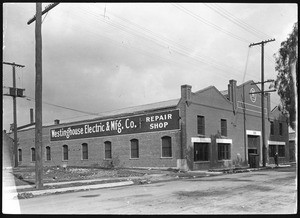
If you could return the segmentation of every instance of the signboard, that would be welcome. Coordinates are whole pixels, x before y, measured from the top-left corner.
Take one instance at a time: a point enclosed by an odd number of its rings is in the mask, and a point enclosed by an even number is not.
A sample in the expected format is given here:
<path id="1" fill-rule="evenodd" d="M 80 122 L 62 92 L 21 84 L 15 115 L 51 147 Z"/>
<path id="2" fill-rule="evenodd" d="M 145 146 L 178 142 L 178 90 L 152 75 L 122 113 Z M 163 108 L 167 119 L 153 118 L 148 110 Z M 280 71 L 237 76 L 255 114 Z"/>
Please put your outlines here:
<path id="1" fill-rule="evenodd" d="M 253 103 L 255 103 L 256 102 L 257 94 L 253 93 L 256 92 L 254 88 L 251 88 L 250 91 L 251 95 L 250 93 L 250 98 Z"/>
<path id="2" fill-rule="evenodd" d="M 117 119 L 111 119 L 90 123 L 71 126 L 62 127 L 60 128 L 50 129 L 50 141 L 54 141 L 69 140 L 87 138 L 129 134 L 134 134 L 138 133 L 151 132 L 180 129 L 179 122 L 179 110 L 174 110 L 163 112 L 129 117 Z"/>

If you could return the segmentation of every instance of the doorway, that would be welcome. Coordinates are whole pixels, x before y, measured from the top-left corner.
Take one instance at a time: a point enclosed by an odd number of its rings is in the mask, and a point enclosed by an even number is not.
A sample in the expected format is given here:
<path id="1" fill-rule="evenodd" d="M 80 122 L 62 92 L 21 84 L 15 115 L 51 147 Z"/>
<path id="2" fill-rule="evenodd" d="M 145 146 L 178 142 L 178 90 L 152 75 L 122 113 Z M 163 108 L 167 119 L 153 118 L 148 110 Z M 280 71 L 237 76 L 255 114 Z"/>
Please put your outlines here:
<path id="1" fill-rule="evenodd" d="M 250 163 L 250 154 L 258 154 L 259 156 L 260 152 L 260 140 L 259 136 L 249 135 L 248 136 L 248 141 L 247 139 L 248 143 L 248 163 Z"/>

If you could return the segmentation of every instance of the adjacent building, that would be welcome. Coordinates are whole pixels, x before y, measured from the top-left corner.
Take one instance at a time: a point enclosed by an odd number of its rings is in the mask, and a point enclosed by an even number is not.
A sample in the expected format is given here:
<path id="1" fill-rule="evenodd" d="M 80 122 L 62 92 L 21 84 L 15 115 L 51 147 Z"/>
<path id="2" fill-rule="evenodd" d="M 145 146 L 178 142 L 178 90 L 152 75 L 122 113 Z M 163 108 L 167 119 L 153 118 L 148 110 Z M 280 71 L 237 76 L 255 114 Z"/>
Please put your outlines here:
<path id="1" fill-rule="evenodd" d="M 238 86 L 235 80 L 229 80 L 228 89 L 220 92 L 216 87 L 212 86 L 193 92 L 190 85 L 181 85 L 181 96 L 177 99 L 123 109 L 104 114 L 100 118 L 66 123 L 61 123 L 57 120 L 51 125 L 43 127 L 43 157 L 45 166 L 50 165 L 117 167 L 127 167 L 176 168 L 194 170 L 204 170 L 216 168 L 225 168 L 249 165 L 249 155 L 253 153 L 258 154 L 260 164 L 262 164 L 262 148 L 261 95 L 256 93 L 261 90 L 251 80 Z M 265 124 L 267 163 L 272 163 L 274 152 L 278 152 L 282 163 L 289 161 L 288 130 L 287 119 L 277 109 L 270 110 L 270 94 L 265 94 L 264 99 Z M 19 155 L 19 165 L 35 165 L 35 129 L 18 130 L 19 145 L 18 149 Z"/>

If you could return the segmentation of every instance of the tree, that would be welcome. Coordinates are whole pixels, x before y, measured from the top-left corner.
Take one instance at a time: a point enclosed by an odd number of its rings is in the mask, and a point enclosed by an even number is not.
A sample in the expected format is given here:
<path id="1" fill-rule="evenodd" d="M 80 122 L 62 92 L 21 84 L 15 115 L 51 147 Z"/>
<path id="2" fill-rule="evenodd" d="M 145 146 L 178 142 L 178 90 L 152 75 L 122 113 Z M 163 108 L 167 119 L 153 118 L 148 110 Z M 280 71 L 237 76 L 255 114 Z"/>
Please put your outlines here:
<path id="1" fill-rule="evenodd" d="M 288 112 L 289 116 L 289 124 L 294 131 L 296 126 L 295 124 L 296 118 L 296 107 L 298 84 L 298 51 L 297 53 L 298 47 L 298 21 L 294 25 L 292 33 L 288 36 L 287 40 L 282 42 L 278 53 L 273 56 L 275 56 L 276 64 L 275 69 L 278 73 L 277 77 L 275 81 L 275 85 L 277 92 L 280 97 L 281 101 L 280 107 L 282 112 L 284 113 Z"/>

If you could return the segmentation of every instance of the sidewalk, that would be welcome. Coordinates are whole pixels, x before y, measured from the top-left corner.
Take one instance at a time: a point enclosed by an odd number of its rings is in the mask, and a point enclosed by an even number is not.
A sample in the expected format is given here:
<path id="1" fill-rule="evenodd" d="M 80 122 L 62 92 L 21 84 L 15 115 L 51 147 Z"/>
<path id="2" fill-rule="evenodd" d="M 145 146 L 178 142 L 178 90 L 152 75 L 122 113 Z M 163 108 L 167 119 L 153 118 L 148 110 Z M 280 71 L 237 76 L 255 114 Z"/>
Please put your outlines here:
<path id="1" fill-rule="evenodd" d="M 14 177 L 11 172 L 12 172 L 12 168 L 6 168 L 2 170 L 2 213 L 5 214 L 20 214 L 20 208 L 19 203 L 17 197 L 16 199 L 17 193 L 16 186 L 14 185 L 15 183 Z M 12 187 L 9 189 L 7 189 L 7 187 Z"/>
<path id="2" fill-rule="evenodd" d="M 172 181 L 180 179 L 189 178 L 195 178 L 220 175 L 227 173 L 238 173 L 249 172 L 267 169 L 271 169 L 276 168 L 275 165 L 269 165 L 264 168 L 248 168 L 236 170 L 229 169 L 225 170 L 203 171 L 190 171 L 180 174 L 180 173 L 171 175 L 167 173 L 157 174 L 151 174 L 142 176 L 130 177 L 122 177 L 106 178 L 85 180 L 81 180 L 62 182 L 58 182 L 44 183 L 44 189 L 38 190 L 35 189 L 35 185 L 30 185 L 14 186 L 14 180 L 13 175 L 6 169 L 6 177 L 2 180 L 7 182 L 5 185 L 3 182 L 3 189 L 6 193 L 10 194 L 6 196 L 10 199 L 17 199 L 18 195 L 21 198 L 29 198 L 37 196 L 52 194 L 64 193 L 78 191 L 89 190 L 114 187 L 127 186 L 137 184 L 147 184 L 165 181 Z M 292 165 L 280 165 L 279 168 L 284 167 L 289 167 Z"/>

